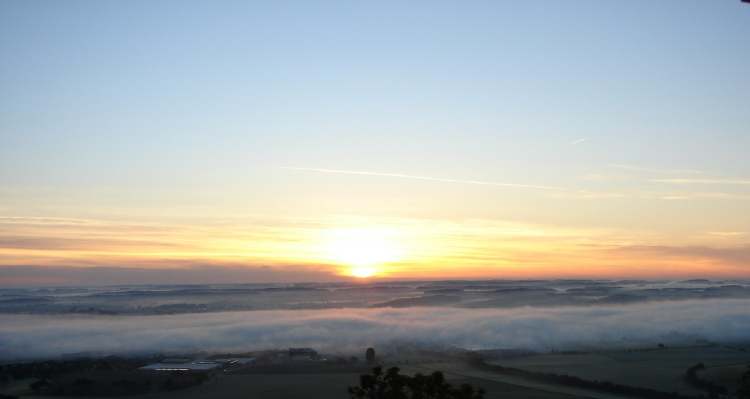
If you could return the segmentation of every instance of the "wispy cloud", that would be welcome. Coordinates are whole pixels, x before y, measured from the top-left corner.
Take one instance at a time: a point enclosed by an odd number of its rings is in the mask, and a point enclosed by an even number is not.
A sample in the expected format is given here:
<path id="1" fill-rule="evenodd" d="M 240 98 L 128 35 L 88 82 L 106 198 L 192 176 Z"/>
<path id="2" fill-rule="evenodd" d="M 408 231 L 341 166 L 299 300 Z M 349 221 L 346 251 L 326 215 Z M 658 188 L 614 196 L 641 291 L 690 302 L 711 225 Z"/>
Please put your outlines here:
<path id="1" fill-rule="evenodd" d="M 707 233 L 710 235 L 722 237 L 741 237 L 746 235 L 749 233 L 742 231 L 712 231 Z"/>
<path id="2" fill-rule="evenodd" d="M 638 172 L 656 174 L 704 174 L 705 172 L 699 170 L 689 169 L 665 169 L 661 168 L 645 167 L 633 165 L 625 164 L 608 164 L 607 167 L 610 168 L 617 169 L 634 172 Z"/>
<path id="3" fill-rule="evenodd" d="M 0 224 L 20 224 L 27 225 L 31 224 L 40 225 L 84 225 L 99 224 L 102 222 L 86 219 L 53 217 L 19 216 L 0 216 Z"/>
<path id="4" fill-rule="evenodd" d="M 320 168 L 298 167 L 282 167 L 282 169 L 320 173 L 337 174 L 355 175 L 398 178 L 449 183 L 453 183 L 492 186 L 552 191 L 573 191 L 566 188 L 553 186 L 541 185 L 535 185 L 518 183 L 487 181 L 467 179 L 458 179 L 437 177 L 416 175 L 397 173 L 389 173 L 368 171 L 348 170 Z"/>
<path id="5" fill-rule="evenodd" d="M 665 194 L 654 196 L 655 199 L 668 200 L 690 200 L 701 199 L 708 200 L 706 199 L 721 200 L 750 200 L 750 195 L 721 192 L 690 192 L 688 193 L 681 193 Z"/>
<path id="6" fill-rule="evenodd" d="M 633 196 L 632 194 L 617 192 L 594 191 L 582 190 L 578 190 L 561 193 L 556 193 L 552 196 L 556 198 L 577 199 L 588 200 L 609 199 L 613 199 L 628 198 Z"/>
<path id="7" fill-rule="evenodd" d="M 669 186 L 707 186 L 711 185 L 718 186 L 745 186 L 750 185 L 750 178 L 738 178 L 716 177 L 699 170 L 687 169 L 664 169 L 624 164 L 608 164 L 607 168 L 622 171 L 617 175 L 597 173 L 590 173 L 582 177 L 583 180 L 602 182 L 622 181 L 627 180 L 634 183 Z M 644 191 L 637 193 L 632 192 L 626 195 L 635 198 L 661 200 L 689 200 L 704 199 L 741 200 L 750 199 L 750 195 L 739 192 L 698 192 L 694 191 L 686 192 L 665 189 L 663 192 L 650 192 Z"/>
<path id="8" fill-rule="evenodd" d="M 667 178 L 665 179 L 651 179 L 648 181 L 656 183 L 661 183 L 685 185 L 693 184 L 708 185 L 750 185 L 750 179 L 736 179 L 714 178 L 703 178 L 699 179 L 689 178 Z"/>
<path id="9" fill-rule="evenodd" d="M 631 192 L 595 191 L 556 186 L 540 185 L 467 179 L 458 179 L 408 174 L 353 170 L 285 166 L 281 169 L 318 173 L 385 177 L 449 183 L 477 185 L 538 190 L 546 191 L 554 198 L 563 198 L 589 200 L 594 199 L 598 200 L 609 199 L 634 198 L 646 200 L 682 200 L 705 199 L 749 199 L 748 195 L 721 192 L 675 193 Z M 613 167 L 626 168 L 648 173 L 656 173 L 656 170 L 625 165 L 612 165 Z M 686 170 L 661 170 L 660 173 L 682 173 L 691 172 Z M 686 179 L 652 179 L 653 182 L 667 182 L 680 181 Z M 698 171 L 691 171 L 695 173 L 703 173 Z M 690 179 L 701 181 L 701 179 Z M 601 178 L 606 180 L 606 176 Z"/>
<path id="10" fill-rule="evenodd" d="M 92 286 L 122 284 L 215 284 L 262 282 L 304 282 L 339 281 L 345 278 L 334 275 L 331 269 L 324 266 L 287 264 L 280 265 L 246 262 L 196 261 L 188 259 L 151 260 L 142 266 L 128 262 L 131 266 L 82 266 L 82 262 L 77 262 L 76 266 L 68 265 L 63 266 L 55 265 L 36 266 L 32 265 L 0 265 L 0 287 L 29 286 Z"/>
<path id="11" fill-rule="evenodd" d="M 575 145 L 580 144 L 587 141 L 587 139 L 585 138 L 580 138 L 575 140 L 574 140 L 570 142 L 571 145 Z"/>
<path id="12" fill-rule="evenodd" d="M 615 251 L 625 252 L 639 254 L 647 254 L 652 256 L 678 258 L 691 259 L 691 260 L 704 259 L 731 264 L 738 266 L 746 266 L 750 260 L 750 245 L 731 247 L 714 247 L 697 245 L 689 246 L 647 245 L 633 245 L 617 248 Z"/>

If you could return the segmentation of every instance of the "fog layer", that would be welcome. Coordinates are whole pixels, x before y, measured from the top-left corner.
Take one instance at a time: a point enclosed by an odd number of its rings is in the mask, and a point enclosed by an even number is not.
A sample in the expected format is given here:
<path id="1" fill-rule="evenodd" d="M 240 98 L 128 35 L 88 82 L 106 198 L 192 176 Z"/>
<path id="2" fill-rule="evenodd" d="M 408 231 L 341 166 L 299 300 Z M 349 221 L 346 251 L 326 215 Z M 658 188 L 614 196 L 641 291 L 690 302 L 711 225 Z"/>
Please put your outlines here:
<path id="1" fill-rule="evenodd" d="M 324 351 L 360 353 L 366 346 L 374 345 L 385 350 L 391 345 L 450 346 L 472 349 L 517 348 L 537 350 L 651 346 L 658 343 L 675 344 L 691 344 L 701 340 L 730 343 L 750 340 L 750 299 L 710 300 L 650 303 L 623 305 L 542 308 L 478 309 L 430 307 L 405 308 L 246 311 L 160 316 L 43 315 L 0 314 L 0 359 L 51 357 L 82 352 L 125 354 L 130 353 L 200 351 L 242 351 L 300 346 L 310 346 Z"/>

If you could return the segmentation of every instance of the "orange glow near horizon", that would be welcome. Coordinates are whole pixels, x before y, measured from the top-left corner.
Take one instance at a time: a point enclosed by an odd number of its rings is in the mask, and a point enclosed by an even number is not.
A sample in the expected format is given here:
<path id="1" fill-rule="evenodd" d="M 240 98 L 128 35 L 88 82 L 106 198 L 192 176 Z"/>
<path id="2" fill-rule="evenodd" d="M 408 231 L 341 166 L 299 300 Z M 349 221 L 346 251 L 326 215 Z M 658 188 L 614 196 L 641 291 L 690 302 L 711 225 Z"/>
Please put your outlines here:
<path id="1" fill-rule="evenodd" d="M 324 280 L 345 278 L 376 279 L 615 278 L 671 278 L 707 276 L 736 277 L 746 276 L 742 255 L 746 249 L 744 235 L 710 232 L 693 236 L 680 236 L 621 230 L 590 229 L 485 220 L 463 220 L 331 217 L 322 219 L 286 220 L 263 220 L 241 223 L 213 223 L 202 221 L 172 223 L 120 222 L 113 220 L 80 220 L 20 218 L 0 220 L 0 224 L 10 235 L 24 239 L 7 242 L 0 250 L 0 265 L 59 266 L 89 267 L 93 266 L 168 269 L 221 266 L 235 270 L 264 269 L 292 282 L 297 279 Z"/>

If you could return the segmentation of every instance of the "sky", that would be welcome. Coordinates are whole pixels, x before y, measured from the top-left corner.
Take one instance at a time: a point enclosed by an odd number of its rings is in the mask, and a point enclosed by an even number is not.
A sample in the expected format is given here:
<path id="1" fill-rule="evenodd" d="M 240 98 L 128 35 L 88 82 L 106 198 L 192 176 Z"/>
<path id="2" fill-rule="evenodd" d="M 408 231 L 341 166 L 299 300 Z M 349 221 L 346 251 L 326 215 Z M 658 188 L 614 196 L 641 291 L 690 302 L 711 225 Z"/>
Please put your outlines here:
<path id="1" fill-rule="evenodd" d="M 750 278 L 750 78 L 750 6 L 736 0 L 540 1 L 410 2 L 270 1 L 7 1 L 0 6 L 0 285 L 74 284 L 328 281 L 364 277 L 371 279 L 534 278 Z"/>

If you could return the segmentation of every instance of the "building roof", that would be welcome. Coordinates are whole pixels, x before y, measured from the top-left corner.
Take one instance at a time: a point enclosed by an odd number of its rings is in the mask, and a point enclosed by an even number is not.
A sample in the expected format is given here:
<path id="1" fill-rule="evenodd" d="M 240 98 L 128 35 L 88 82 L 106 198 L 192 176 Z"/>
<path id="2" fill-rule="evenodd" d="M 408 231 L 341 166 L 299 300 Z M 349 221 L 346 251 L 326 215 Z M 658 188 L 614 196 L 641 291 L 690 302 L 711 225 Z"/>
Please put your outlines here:
<path id="1" fill-rule="evenodd" d="M 195 361 L 191 362 L 180 363 L 174 362 L 162 362 L 146 365 L 138 369 L 142 370 L 163 371 L 208 371 L 220 367 L 221 363 L 210 361 Z"/>

